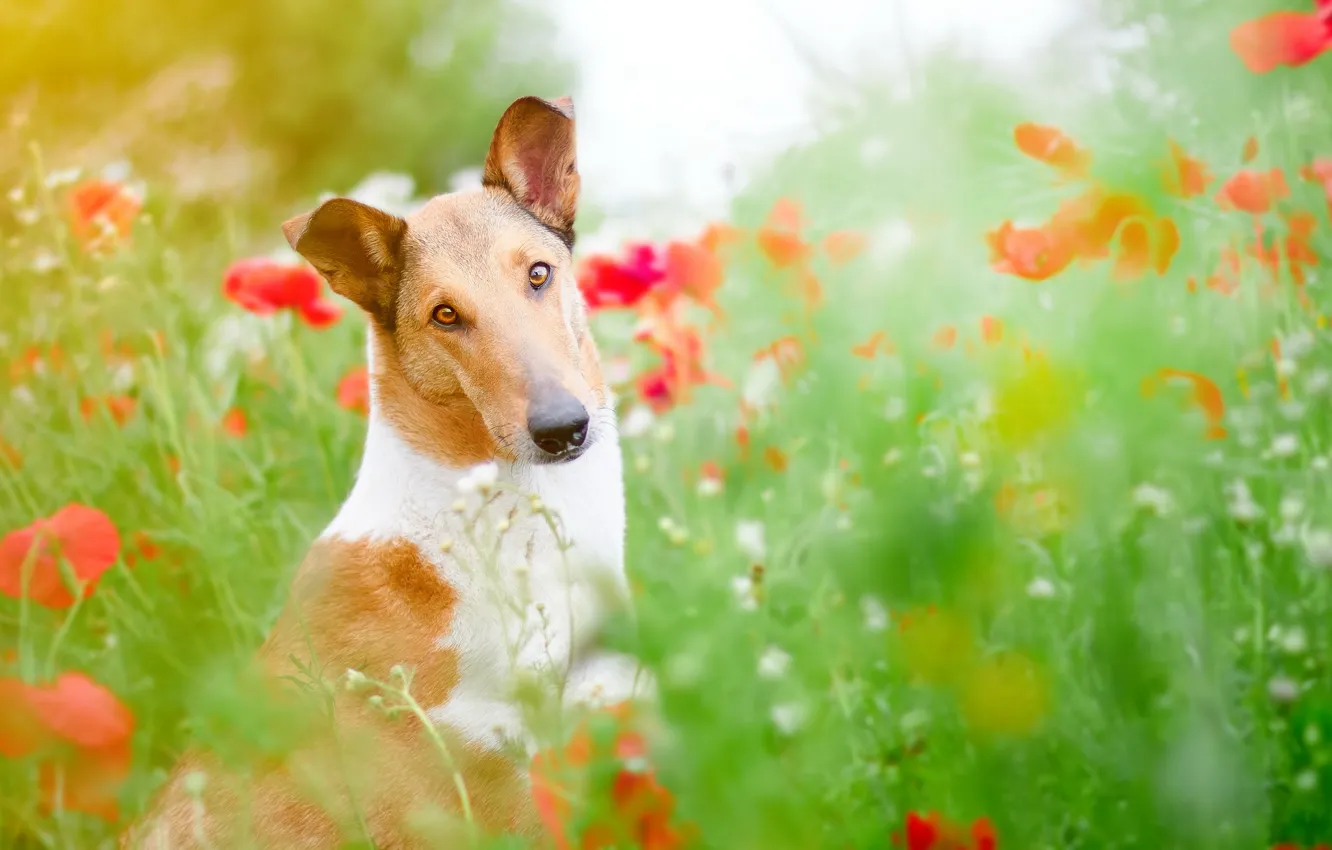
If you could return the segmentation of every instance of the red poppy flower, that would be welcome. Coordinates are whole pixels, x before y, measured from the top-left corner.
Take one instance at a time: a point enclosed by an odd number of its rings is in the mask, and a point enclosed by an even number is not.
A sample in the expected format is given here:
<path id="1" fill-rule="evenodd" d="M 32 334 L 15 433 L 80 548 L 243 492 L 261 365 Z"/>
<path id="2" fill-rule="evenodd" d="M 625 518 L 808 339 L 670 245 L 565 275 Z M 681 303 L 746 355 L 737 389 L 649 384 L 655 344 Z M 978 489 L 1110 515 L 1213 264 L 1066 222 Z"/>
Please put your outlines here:
<path id="1" fill-rule="evenodd" d="M 931 343 L 934 347 L 943 350 L 951 349 L 956 343 L 957 337 L 957 330 L 955 326 L 951 325 L 942 325 L 934 334 L 932 338 Z"/>
<path id="2" fill-rule="evenodd" d="M 235 438 L 243 438 L 248 433 L 248 421 L 244 410 L 238 407 L 233 407 L 224 414 L 220 424 L 224 433 Z"/>
<path id="3" fill-rule="evenodd" d="M 351 368 L 339 382 L 336 392 L 336 397 L 338 405 L 343 408 L 364 415 L 368 415 L 370 402 L 370 396 L 368 368 L 363 365 Z"/>
<path id="4" fill-rule="evenodd" d="M 1241 170 L 1225 183 L 1217 197 L 1217 202 L 1225 209 L 1242 211 L 1257 215 L 1268 212 L 1277 200 L 1289 197 L 1290 189 L 1283 172 L 1277 167 L 1265 173 L 1249 170 Z"/>
<path id="5" fill-rule="evenodd" d="M 1308 63 L 1332 47 L 1332 1 L 1319 0 L 1317 10 L 1310 12 L 1280 11 L 1243 23 L 1233 29 L 1230 38 L 1232 48 L 1251 71 L 1260 74 L 1267 73 L 1282 65 L 1295 67 Z"/>
<path id="6" fill-rule="evenodd" d="M 937 812 L 931 812 L 923 817 L 915 812 L 908 812 L 903 833 L 893 836 L 894 844 L 905 845 L 906 850 L 997 850 L 997 836 L 992 824 L 985 818 L 978 818 L 968 830 L 944 820 Z"/>
<path id="7" fill-rule="evenodd" d="M 1019 150 L 1030 157 L 1054 167 L 1068 178 L 1084 178 L 1091 168 L 1092 152 L 1078 146 L 1073 140 L 1057 128 L 1025 122 L 1015 128 L 1014 139 Z"/>
<path id="8" fill-rule="evenodd" d="M 80 404 L 80 410 L 82 417 L 86 420 L 90 420 L 97 415 L 98 411 L 104 409 L 116 425 L 124 426 L 134 414 L 137 404 L 133 397 L 118 394 L 98 397 L 91 397 L 83 399 Z"/>
<path id="9" fill-rule="evenodd" d="M 247 311 L 260 315 L 271 315 L 282 309 L 293 309 L 310 327 L 323 328 L 336 322 L 341 317 L 341 309 L 336 303 L 322 299 L 322 280 L 312 267 L 300 264 L 285 264 L 266 258 L 251 258 L 233 262 L 224 275 L 223 290 L 226 297 Z"/>
<path id="10" fill-rule="evenodd" d="M 21 598 L 24 587 L 24 572 L 28 573 L 27 596 L 34 601 L 51 608 L 71 607 L 75 600 L 63 580 L 59 560 L 66 560 L 75 577 L 83 584 L 83 597 L 92 593 L 100 576 L 115 563 L 120 553 L 121 541 L 114 524 L 100 510 L 72 503 L 48 518 L 36 520 L 26 528 L 10 532 L 0 542 L 0 592 L 13 598 Z"/>
<path id="11" fill-rule="evenodd" d="M 124 554 L 125 565 L 132 567 L 143 561 L 152 561 L 161 555 L 161 547 L 145 532 L 141 530 L 132 533 L 130 537 L 130 543 Z"/>
<path id="12" fill-rule="evenodd" d="M 590 310 L 634 307 L 656 286 L 666 279 L 666 267 L 657 249 L 649 243 L 627 245 L 624 258 L 619 260 L 603 255 L 592 256 L 585 260 L 578 274 L 578 285 Z"/>
<path id="13" fill-rule="evenodd" d="M 0 756 L 21 757 L 37 754 L 42 760 L 38 784 L 45 808 L 81 811 L 113 821 L 119 817 L 115 793 L 130 771 L 130 740 L 134 727 L 134 717 L 112 692 L 81 673 L 64 673 L 48 686 L 33 686 L 15 679 L 0 679 Z"/>
<path id="14" fill-rule="evenodd" d="M 135 219 L 143 207 L 141 200 L 124 186 L 113 181 L 91 180 L 76 185 L 69 194 L 67 209 L 71 230 L 85 250 L 93 250 L 128 239 Z"/>
<path id="15" fill-rule="evenodd" d="M 1172 140 L 1170 141 L 1171 165 L 1166 171 L 1165 178 L 1166 190 L 1171 194 L 1184 198 L 1190 198 L 1204 194 L 1212 178 L 1203 162 L 1187 155 L 1179 145 Z"/>
<path id="16" fill-rule="evenodd" d="M 729 383 L 723 378 L 707 371 L 703 364 L 705 351 L 702 338 L 694 328 L 679 322 L 674 310 L 665 310 L 646 316 L 635 334 L 635 340 L 649 344 L 660 353 L 662 361 L 660 366 L 640 375 L 637 381 L 639 394 L 655 412 L 661 413 L 678 404 L 687 402 L 694 386 L 710 383 L 725 387 Z"/>

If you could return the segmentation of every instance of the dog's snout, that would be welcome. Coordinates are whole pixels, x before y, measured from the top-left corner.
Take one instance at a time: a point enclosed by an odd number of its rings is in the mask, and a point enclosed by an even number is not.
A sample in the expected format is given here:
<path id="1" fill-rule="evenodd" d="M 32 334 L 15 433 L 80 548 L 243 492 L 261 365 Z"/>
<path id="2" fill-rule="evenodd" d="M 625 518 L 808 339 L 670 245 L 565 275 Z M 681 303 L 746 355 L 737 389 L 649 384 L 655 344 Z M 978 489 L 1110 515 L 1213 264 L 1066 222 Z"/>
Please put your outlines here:
<path id="1" fill-rule="evenodd" d="M 586 409 L 577 399 L 567 392 L 561 392 L 532 405 L 528 417 L 528 430 L 535 444 L 546 454 L 554 456 L 562 455 L 582 447 L 587 438 L 590 418 Z"/>

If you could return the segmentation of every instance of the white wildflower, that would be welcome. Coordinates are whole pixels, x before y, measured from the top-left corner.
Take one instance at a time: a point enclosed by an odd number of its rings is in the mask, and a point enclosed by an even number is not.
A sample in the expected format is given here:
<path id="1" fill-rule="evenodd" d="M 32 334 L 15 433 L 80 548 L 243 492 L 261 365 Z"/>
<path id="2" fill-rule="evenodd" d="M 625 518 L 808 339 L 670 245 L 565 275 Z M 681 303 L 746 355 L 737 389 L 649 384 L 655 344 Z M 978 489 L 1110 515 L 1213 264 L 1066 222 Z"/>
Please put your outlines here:
<path id="1" fill-rule="evenodd" d="M 644 405 L 635 405 L 629 409 L 620 425 L 619 431 L 627 437 L 632 438 L 640 437 L 646 434 L 654 423 L 656 418 L 651 409 Z"/>
<path id="2" fill-rule="evenodd" d="M 741 610 L 752 611 L 758 608 L 757 588 L 750 575 L 734 576 L 731 581 L 731 587 Z"/>
<path id="3" fill-rule="evenodd" d="M 792 658 L 788 653 L 776 646 L 768 646 L 758 660 L 758 673 L 760 677 L 767 679 L 777 679 L 785 676 L 789 668 Z"/>
<path id="4" fill-rule="evenodd" d="M 48 188 L 58 188 L 72 184 L 80 178 L 81 174 L 81 169 L 74 167 L 74 168 L 55 170 L 48 173 L 44 182 Z"/>
<path id="5" fill-rule="evenodd" d="M 497 464 L 493 461 L 476 465 L 467 470 L 461 478 L 457 481 L 456 488 L 460 493 L 467 494 L 479 492 L 484 494 L 490 491 L 497 483 L 499 470 Z"/>
<path id="6" fill-rule="evenodd" d="M 7 192 L 7 197 L 12 204 L 17 205 L 22 203 L 25 197 L 24 188 L 20 185 L 16 185 Z"/>
<path id="7" fill-rule="evenodd" d="M 871 632 L 881 632 L 887 630 L 889 623 L 889 615 L 883 603 L 877 598 L 873 596 L 865 596 L 860 600 L 860 605 L 864 628 Z"/>
<path id="8" fill-rule="evenodd" d="M 29 267 L 34 273 L 41 274 L 47 274 L 61 266 L 61 261 L 58 256 L 49 250 L 45 249 L 41 249 L 34 256 L 30 263 Z"/>
<path id="9" fill-rule="evenodd" d="M 1299 441 L 1297 435 L 1288 433 L 1276 435 L 1269 450 L 1271 456 L 1277 458 L 1286 458 L 1294 456 L 1299 450 Z"/>
<path id="10" fill-rule="evenodd" d="M 347 194 L 352 199 L 402 217 L 412 212 L 421 204 L 414 200 L 415 180 L 411 175 L 400 173 L 382 171 L 371 173 Z"/>
<path id="11" fill-rule="evenodd" d="M 1298 369 L 1296 362 L 1291 359 L 1283 357 L 1277 361 L 1275 370 L 1278 377 L 1283 378 L 1289 378 L 1294 376 Z"/>
<path id="12" fill-rule="evenodd" d="M 11 391 L 11 397 L 16 401 L 31 407 L 35 405 L 36 399 L 31 389 L 26 384 L 18 384 L 13 387 Z"/>
<path id="13" fill-rule="evenodd" d="M 1332 373 L 1325 369 L 1316 369 L 1309 374 L 1305 381 L 1305 388 L 1307 393 L 1314 395 L 1324 393 L 1332 384 Z"/>
<path id="14" fill-rule="evenodd" d="M 669 443 L 673 441 L 675 436 L 674 426 L 669 422 L 659 422 L 655 427 L 653 436 L 658 442 L 665 443 Z"/>
<path id="15" fill-rule="evenodd" d="M 1241 522 L 1252 522 L 1258 519 L 1262 514 L 1262 510 L 1254 501 L 1247 485 L 1243 480 L 1237 480 L 1227 487 L 1231 499 L 1227 509 L 1233 518 Z"/>
<path id="16" fill-rule="evenodd" d="M 1137 508 L 1146 510 L 1158 516 L 1167 516 L 1173 509 L 1174 504 L 1172 494 L 1163 488 L 1147 483 L 1139 484 L 1133 491 L 1132 496 L 1133 503 Z"/>
<path id="17" fill-rule="evenodd" d="M 1310 768 L 1302 771 L 1295 777 L 1294 784 L 1297 790 L 1308 792 L 1313 790 L 1317 787 L 1318 781 L 1318 775 L 1316 771 Z"/>
<path id="18" fill-rule="evenodd" d="M 30 208 L 21 208 L 15 212 L 15 218 L 22 226 L 31 226 L 37 223 L 40 219 L 40 212 L 36 207 Z"/>
<path id="19" fill-rule="evenodd" d="M 897 447 L 889 449 L 883 456 L 882 463 L 886 466 L 892 466 L 897 464 L 902 458 L 902 451 Z"/>
<path id="20" fill-rule="evenodd" d="M 962 467 L 972 469 L 980 468 L 981 460 L 978 453 L 969 451 L 961 454 L 959 458 L 959 462 Z"/>
<path id="21" fill-rule="evenodd" d="M 742 385 L 742 398 L 750 408 L 763 409 L 771 406 L 775 403 L 781 387 L 781 371 L 775 359 L 771 357 L 762 357 L 752 362 Z"/>
<path id="22" fill-rule="evenodd" d="M 792 735 L 804 724 L 806 717 L 806 710 L 802 704 L 791 702 L 772 706 L 771 715 L 774 724 L 784 735 Z"/>
<path id="23" fill-rule="evenodd" d="M 1313 333 L 1306 329 L 1302 329 L 1281 340 L 1280 349 L 1285 356 L 1294 360 L 1301 359 L 1312 350 L 1315 344 L 1315 339 Z"/>
<path id="24" fill-rule="evenodd" d="M 1034 599 L 1049 599 L 1054 597 L 1056 593 L 1056 587 L 1050 580 L 1043 577 L 1037 577 L 1030 582 L 1025 589 L 1028 596 Z"/>
<path id="25" fill-rule="evenodd" d="M 1282 519 L 1288 521 L 1293 521 L 1299 518 L 1304 512 L 1306 505 L 1302 497 L 1297 494 L 1286 494 L 1281 500 L 1279 506 L 1279 513 Z"/>
<path id="26" fill-rule="evenodd" d="M 1327 471 L 1332 465 L 1328 458 L 1324 456 L 1315 456 L 1311 462 L 1311 468 L 1316 471 Z"/>
<path id="27" fill-rule="evenodd" d="M 1295 681 L 1283 675 L 1278 675 L 1269 680 L 1267 687 L 1269 696 L 1276 703 L 1291 703 L 1299 697 L 1299 687 Z"/>
<path id="28" fill-rule="evenodd" d="M 735 542 L 738 549 L 754 563 L 762 563 L 767 555 L 764 523 L 760 520 L 738 520 L 735 527 Z"/>
<path id="29" fill-rule="evenodd" d="M 1313 529 L 1306 532 L 1302 541 L 1306 557 L 1313 566 L 1324 568 L 1332 568 L 1332 531 L 1325 529 Z"/>
<path id="30" fill-rule="evenodd" d="M 710 475 L 702 475 L 697 485 L 696 491 L 699 496 L 705 498 L 715 496 L 719 494 L 723 491 L 723 481 L 718 477 Z"/>
<path id="31" fill-rule="evenodd" d="M 883 417 L 888 421 L 892 422 L 900 420 L 906 414 L 906 400 L 898 396 L 892 396 L 887 401 L 883 413 Z"/>
<path id="32" fill-rule="evenodd" d="M 1296 626 L 1282 631 L 1278 642 L 1284 652 L 1293 655 L 1301 654 L 1307 650 L 1307 638 L 1303 628 Z"/>

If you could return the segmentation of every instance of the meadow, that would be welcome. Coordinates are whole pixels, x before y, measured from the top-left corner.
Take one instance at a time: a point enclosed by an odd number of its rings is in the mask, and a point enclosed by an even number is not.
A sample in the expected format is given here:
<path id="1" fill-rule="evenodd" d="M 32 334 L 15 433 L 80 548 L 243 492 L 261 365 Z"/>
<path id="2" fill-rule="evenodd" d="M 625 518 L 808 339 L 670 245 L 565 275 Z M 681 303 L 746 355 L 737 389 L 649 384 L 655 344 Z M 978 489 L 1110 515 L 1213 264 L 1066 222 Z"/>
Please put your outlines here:
<path id="1" fill-rule="evenodd" d="M 1325 3 L 1101 3 L 1100 20 L 1132 38 L 1116 49 L 1111 87 L 1063 53 L 1034 58 L 1025 82 L 984 77 L 961 55 L 923 59 L 910 94 L 870 84 L 828 104 L 831 130 L 780 158 L 736 199 L 731 217 L 685 233 L 649 233 L 615 253 L 578 252 L 579 276 L 618 401 L 629 505 L 628 562 L 638 611 L 612 637 L 654 671 L 661 693 L 645 730 L 648 760 L 618 758 L 615 729 L 552 729 L 542 746 L 575 768 L 534 788 L 568 794 L 549 847 L 1256 850 L 1332 844 L 1332 348 L 1328 330 L 1332 173 L 1332 7 Z M 238 760 L 279 755 L 302 722 L 249 676 L 248 662 L 280 609 L 294 567 L 351 487 L 365 426 L 364 319 L 286 249 L 276 225 L 326 189 L 401 208 L 437 186 L 402 148 L 386 165 L 363 143 L 364 174 L 398 166 L 414 174 L 349 177 L 349 159 L 296 176 L 277 204 L 256 190 L 220 202 L 186 197 L 150 172 L 57 160 L 32 124 L 0 206 L 0 390 L 0 847 L 103 848 L 143 808 L 185 746 L 201 746 Z M 454 169 L 482 157 L 490 93 L 468 100 L 469 145 L 443 158 Z M 522 847 L 518 840 L 470 835 L 444 815 L 421 826 L 443 846 Z M 570 741 L 592 735 L 591 757 L 575 759 Z"/>

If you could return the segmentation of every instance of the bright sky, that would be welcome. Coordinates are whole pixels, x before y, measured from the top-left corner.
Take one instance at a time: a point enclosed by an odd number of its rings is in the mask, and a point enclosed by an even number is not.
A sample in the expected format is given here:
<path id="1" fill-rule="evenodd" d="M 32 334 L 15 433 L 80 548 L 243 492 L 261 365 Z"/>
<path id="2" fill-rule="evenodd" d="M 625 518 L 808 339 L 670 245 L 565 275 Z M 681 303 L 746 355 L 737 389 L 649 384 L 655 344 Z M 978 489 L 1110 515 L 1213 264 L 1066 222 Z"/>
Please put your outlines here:
<path id="1" fill-rule="evenodd" d="M 811 63 L 838 73 L 859 75 L 867 68 L 894 75 L 907 66 L 906 56 L 951 40 L 1000 63 L 1018 60 L 1068 22 L 1074 0 L 848 0 L 555 0 L 550 10 L 559 23 L 562 48 L 577 61 L 583 79 L 577 92 L 580 167 L 586 195 L 606 207 L 612 218 L 639 218 L 658 208 L 682 208 L 702 215 L 720 213 L 736 185 L 726 178 L 729 165 L 740 174 L 813 130 L 809 105 L 816 80 Z"/>

